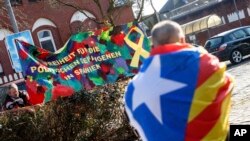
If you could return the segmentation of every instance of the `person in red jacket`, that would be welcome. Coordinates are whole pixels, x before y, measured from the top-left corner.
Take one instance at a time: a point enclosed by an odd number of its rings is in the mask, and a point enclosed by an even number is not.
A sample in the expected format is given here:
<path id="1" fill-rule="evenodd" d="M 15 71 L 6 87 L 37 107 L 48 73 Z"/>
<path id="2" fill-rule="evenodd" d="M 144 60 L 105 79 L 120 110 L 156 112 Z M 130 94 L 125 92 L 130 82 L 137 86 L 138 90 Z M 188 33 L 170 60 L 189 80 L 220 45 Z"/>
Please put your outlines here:
<path id="1" fill-rule="evenodd" d="M 29 106 L 30 105 L 28 99 L 29 101 L 29 95 L 26 93 L 19 91 L 17 85 L 15 83 L 11 83 L 8 88 L 8 94 L 4 103 L 4 109 L 8 110 L 15 109 L 21 107 Z"/>

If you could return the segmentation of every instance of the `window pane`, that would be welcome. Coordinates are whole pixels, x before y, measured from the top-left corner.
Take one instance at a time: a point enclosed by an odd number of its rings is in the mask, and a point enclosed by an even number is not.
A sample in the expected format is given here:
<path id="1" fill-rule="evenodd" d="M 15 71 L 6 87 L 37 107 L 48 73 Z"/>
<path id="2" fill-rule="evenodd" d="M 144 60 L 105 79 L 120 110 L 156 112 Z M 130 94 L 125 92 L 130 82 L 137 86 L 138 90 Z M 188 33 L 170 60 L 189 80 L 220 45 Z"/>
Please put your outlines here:
<path id="1" fill-rule="evenodd" d="M 248 34 L 249 36 L 250 34 L 250 28 L 247 28 L 246 30 Z"/>
<path id="2" fill-rule="evenodd" d="M 50 32 L 48 31 L 42 31 L 44 32 L 39 32 L 38 35 L 39 39 L 47 37 L 50 37 Z"/>
<path id="3" fill-rule="evenodd" d="M 227 35 L 229 36 L 225 36 L 224 40 L 225 38 L 225 42 L 228 42 L 236 39 L 236 37 L 232 34 Z"/>
<path id="4" fill-rule="evenodd" d="M 219 43 L 220 45 L 222 41 L 222 37 L 216 37 L 218 38 L 213 38 L 207 41 L 205 45 L 205 48 L 210 49 L 208 48 L 213 48 L 218 47 Z"/>
<path id="5" fill-rule="evenodd" d="M 21 5 L 22 4 L 22 0 L 10 0 L 10 2 L 12 6 Z"/>
<path id="6" fill-rule="evenodd" d="M 114 6 L 121 6 L 129 2 L 128 0 L 114 0 Z"/>
<path id="7" fill-rule="evenodd" d="M 2 65 L 0 63 L 0 73 L 4 72 L 3 71 Z"/>
<path id="8" fill-rule="evenodd" d="M 237 30 L 239 31 L 236 31 L 233 33 L 234 35 L 237 39 L 242 38 L 246 36 L 245 32 L 241 30 Z"/>
<path id="9" fill-rule="evenodd" d="M 52 52 L 56 51 L 54 49 L 54 48 L 53 44 L 51 40 L 45 40 L 47 41 L 43 41 L 41 42 L 42 48 Z"/>
<path id="10" fill-rule="evenodd" d="M 40 42 L 42 48 L 43 48 L 49 51 L 54 52 L 56 47 L 55 46 L 54 39 L 53 41 L 53 36 L 50 30 L 43 30 L 39 32 L 38 33 L 38 38 Z"/>

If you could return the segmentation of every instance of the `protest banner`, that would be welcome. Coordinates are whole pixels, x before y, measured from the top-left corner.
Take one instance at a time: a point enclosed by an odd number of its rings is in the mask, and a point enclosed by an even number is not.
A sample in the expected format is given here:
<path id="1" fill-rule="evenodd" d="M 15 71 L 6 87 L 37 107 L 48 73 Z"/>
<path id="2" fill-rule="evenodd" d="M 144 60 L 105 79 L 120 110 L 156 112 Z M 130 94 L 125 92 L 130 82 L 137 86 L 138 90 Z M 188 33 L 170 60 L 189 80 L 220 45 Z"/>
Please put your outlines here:
<path id="1" fill-rule="evenodd" d="M 104 28 L 94 31 L 79 33 L 70 37 L 70 38 L 64 47 L 53 53 L 38 47 L 29 44 L 19 40 L 16 41 L 24 75 L 26 78 L 27 90 L 34 100 L 33 104 L 40 103 L 44 98 L 45 102 L 49 101 L 53 98 L 60 96 L 68 96 L 77 91 L 84 89 L 91 89 L 93 87 L 115 82 L 120 78 L 132 76 L 138 72 L 138 69 L 143 60 L 149 56 L 150 46 L 150 42 L 138 26 L 134 23 L 127 23 L 129 24 L 119 26 Z M 35 99 L 39 97 L 39 100 Z"/>

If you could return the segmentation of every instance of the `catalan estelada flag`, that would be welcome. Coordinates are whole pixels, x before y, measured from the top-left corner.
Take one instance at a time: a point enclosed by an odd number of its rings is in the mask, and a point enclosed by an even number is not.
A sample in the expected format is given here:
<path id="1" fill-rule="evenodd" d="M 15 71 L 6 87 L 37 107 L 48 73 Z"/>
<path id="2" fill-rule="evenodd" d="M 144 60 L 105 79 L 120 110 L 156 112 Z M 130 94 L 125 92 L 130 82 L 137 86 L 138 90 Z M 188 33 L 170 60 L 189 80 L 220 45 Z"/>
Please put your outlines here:
<path id="1" fill-rule="evenodd" d="M 183 44 L 177 43 L 157 47 L 153 49 L 149 58 L 144 61 L 139 72 L 128 85 L 124 98 L 126 111 L 129 117 L 131 125 L 135 127 L 143 140 L 156 141 L 223 141 L 226 139 L 229 129 L 229 124 L 228 122 L 230 106 L 230 99 L 233 86 L 233 80 L 231 76 L 226 73 L 226 66 L 224 63 L 220 63 L 218 59 L 201 48 L 195 48 L 188 44 Z"/>

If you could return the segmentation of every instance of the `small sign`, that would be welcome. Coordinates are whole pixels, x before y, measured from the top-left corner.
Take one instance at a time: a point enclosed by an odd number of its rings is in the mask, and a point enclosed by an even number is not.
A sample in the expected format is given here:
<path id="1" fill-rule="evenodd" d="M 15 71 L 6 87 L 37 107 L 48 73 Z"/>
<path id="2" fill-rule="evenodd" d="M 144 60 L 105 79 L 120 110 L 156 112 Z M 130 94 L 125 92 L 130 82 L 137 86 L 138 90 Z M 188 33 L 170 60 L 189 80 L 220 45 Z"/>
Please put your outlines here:
<path id="1" fill-rule="evenodd" d="M 7 48 L 10 58 L 12 66 L 13 69 L 17 72 L 22 72 L 22 68 L 20 62 L 19 56 L 17 50 L 16 44 L 15 43 L 15 39 L 16 39 L 27 42 L 28 43 L 32 45 L 34 45 L 33 39 L 31 34 L 30 30 L 25 30 L 27 31 L 23 31 L 18 33 L 11 34 L 7 36 L 6 36 L 5 40 L 5 44 Z"/>

